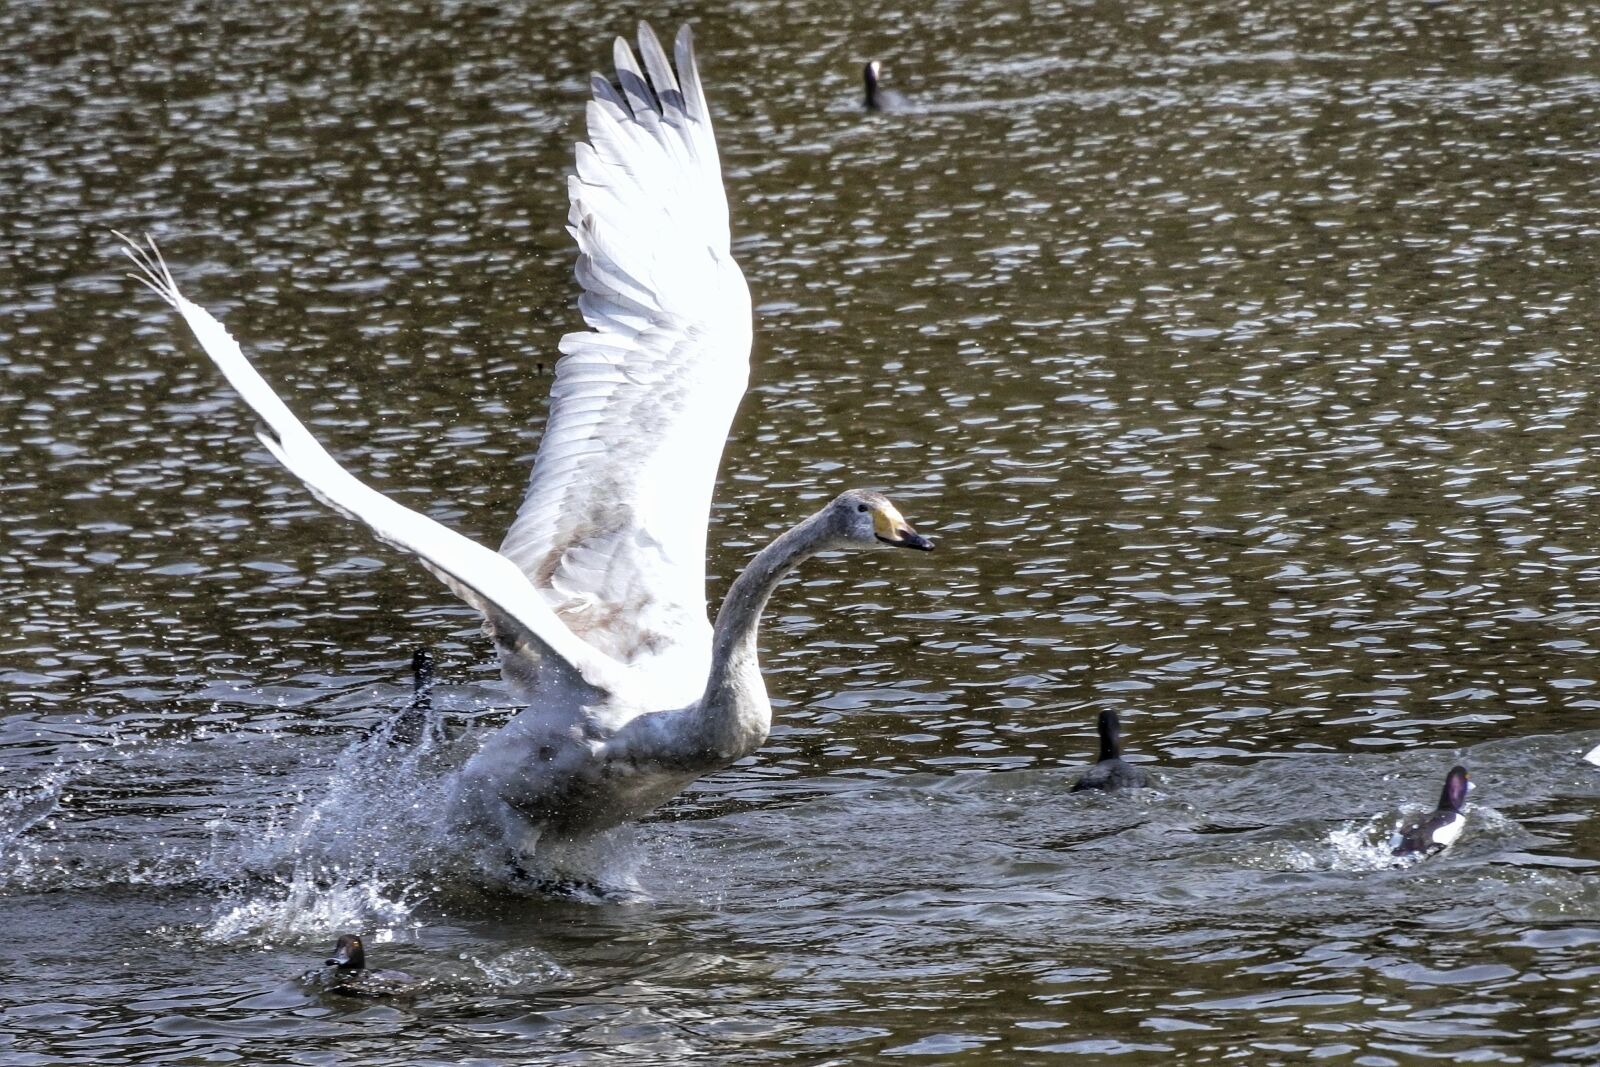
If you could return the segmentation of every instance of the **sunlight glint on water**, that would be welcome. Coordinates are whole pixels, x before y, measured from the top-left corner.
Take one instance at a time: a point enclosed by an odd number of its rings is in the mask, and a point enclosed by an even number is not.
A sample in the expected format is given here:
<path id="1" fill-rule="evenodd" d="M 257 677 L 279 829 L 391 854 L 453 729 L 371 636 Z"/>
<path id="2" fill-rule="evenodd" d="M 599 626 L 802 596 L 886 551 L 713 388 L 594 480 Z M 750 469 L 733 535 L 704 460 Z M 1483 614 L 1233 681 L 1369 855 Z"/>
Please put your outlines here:
<path id="1" fill-rule="evenodd" d="M 377 486 L 484 543 L 497 544 L 528 478 L 560 334 L 577 326 L 563 187 L 589 72 L 641 12 L 617 6 L 399 3 L 378 6 L 24 5 L 0 11 L 10 64 L 0 158 L 0 419 L 6 507 L 0 510 L 0 910 L 1 1060 L 38 1063 L 275 1062 L 966 1063 L 1129 1056 L 1171 1062 L 1592 1062 L 1600 917 L 1600 771 L 1580 758 L 1600 740 L 1595 604 L 1600 561 L 1596 470 L 1594 121 L 1600 90 L 1595 11 L 1497 2 L 1249 5 L 788 5 L 679 11 L 694 21 L 721 142 L 736 246 L 758 309 L 752 385 L 725 454 L 710 534 L 710 600 L 772 535 L 848 484 L 882 488 L 940 548 L 921 563 L 817 560 L 777 594 L 761 639 L 776 728 L 759 756 L 700 784 L 655 822 L 595 846 L 591 865 L 645 900 L 507 894 L 480 878 L 487 858 L 438 823 L 438 780 L 508 713 L 478 621 L 433 581 L 305 496 L 256 447 L 252 422 L 167 315 L 121 276 L 109 230 L 155 235 L 191 296 L 217 311 L 330 450 Z M 438 704 L 459 740 L 408 765 L 360 741 L 407 699 L 410 649 L 424 643 L 440 656 Z M 361 926 L 374 960 L 428 983 L 408 1002 L 348 1002 L 303 985 L 343 926 Z M 1444 854 L 1397 867 L 1381 844 L 1401 816 L 1424 810 L 1457 760 L 1477 781 L 1464 836 Z M 1130 752 L 1163 775 L 1162 789 L 1131 798 L 1072 796 L 1102 707 L 1121 714 Z M 857 109 L 861 63 L 881 57 L 913 113 L 865 117 Z"/>

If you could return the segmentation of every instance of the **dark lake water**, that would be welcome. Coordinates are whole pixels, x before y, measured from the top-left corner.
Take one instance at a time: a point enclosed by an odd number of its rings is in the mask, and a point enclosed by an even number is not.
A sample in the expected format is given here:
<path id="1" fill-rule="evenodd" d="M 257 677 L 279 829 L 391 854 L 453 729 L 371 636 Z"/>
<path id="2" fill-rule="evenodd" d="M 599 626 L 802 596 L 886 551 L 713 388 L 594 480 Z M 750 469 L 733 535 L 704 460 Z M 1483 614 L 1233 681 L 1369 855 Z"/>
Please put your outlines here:
<path id="1" fill-rule="evenodd" d="M 1600 771 L 1577 758 L 1600 738 L 1600 369 L 1600 13 L 1578 3 L 1447 2 L 773 4 L 196 3 L 0 7 L 0 414 L 0 1064 L 1034 1063 L 1600 1062 Z M 775 727 L 764 750 L 603 847 L 647 889 L 646 903 L 502 897 L 393 855 L 416 811 L 369 803 L 361 734 L 405 703 L 412 647 L 433 646 L 459 751 L 507 713 L 493 654 L 474 617 L 422 570 L 315 503 L 255 442 L 252 419 L 169 312 L 126 277 L 110 229 L 156 236 L 186 293 L 218 314 L 331 450 L 385 492 L 491 545 L 510 522 L 539 438 L 557 337 L 578 325 L 564 184 L 592 70 L 642 13 L 664 30 L 693 22 L 726 170 L 735 246 L 758 308 L 752 383 L 725 451 L 711 532 L 712 603 L 761 544 L 845 486 L 884 489 L 939 551 L 814 561 L 776 595 L 762 638 Z M 1444 856 L 1396 870 L 1374 844 L 1402 813 L 1428 808 L 1457 760 L 1477 781 L 1465 836 Z M 346 929 L 364 933 L 374 962 L 427 980 L 411 999 L 353 1002 L 301 982 Z M 1132 754 L 1161 770 L 1161 789 L 1127 797 L 1069 795 L 1104 707 L 1120 712 Z M 877 56 L 913 110 L 871 117 L 859 111 L 859 66 Z"/>

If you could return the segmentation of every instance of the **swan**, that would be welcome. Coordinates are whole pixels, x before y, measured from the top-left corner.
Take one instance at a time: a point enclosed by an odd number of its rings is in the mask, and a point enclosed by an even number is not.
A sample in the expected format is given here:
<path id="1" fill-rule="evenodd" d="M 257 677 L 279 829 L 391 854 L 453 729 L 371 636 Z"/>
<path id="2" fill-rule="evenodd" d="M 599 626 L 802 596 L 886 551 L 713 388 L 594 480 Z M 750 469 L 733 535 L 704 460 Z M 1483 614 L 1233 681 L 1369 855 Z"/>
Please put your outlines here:
<path id="1" fill-rule="evenodd" d="M 569 228 L 578 246 L 579 309 L 589 329 L 562 337 L 547 420 L 524 499 L 496 552 L 366 486 L 328 454 L 257 372 L 218 319 L 182 295 L 152 239 L 141 246 L 118 233 L 141 281 L 178 312 L 206 353 L 264 425 L 257 435 L 268 452 L 324 503 L 415 558 L 482 616 L 519 710 L 455 772 L 444 801 L 454 821 L 504 845 L 514 870 L 523 870 L 542 840 L 572 840 L 641 817 L 698 779 L 757 751 L 769 734 L 771 710 L 757 658 L 757 626 L 770 594 L 795 565 L 825 549 L 932 549 L 884 495 L 855 488 L 843 493 L 761 550 L 733 582 L 712 626 L 706 619 L 706 527 L 721 451 L 748 377 L 753 312 L 745 279 L 730 250 L 729 219 L 715 140 L 687 25 L 676 35 L 674 68 L 652 30 L 640 24 L 637 57 L 621 37 L 614 47 L 618 86 L 595 74 L 587 110 L 588 141 L 576 145 L 576 173 L 568 178 Z"/>

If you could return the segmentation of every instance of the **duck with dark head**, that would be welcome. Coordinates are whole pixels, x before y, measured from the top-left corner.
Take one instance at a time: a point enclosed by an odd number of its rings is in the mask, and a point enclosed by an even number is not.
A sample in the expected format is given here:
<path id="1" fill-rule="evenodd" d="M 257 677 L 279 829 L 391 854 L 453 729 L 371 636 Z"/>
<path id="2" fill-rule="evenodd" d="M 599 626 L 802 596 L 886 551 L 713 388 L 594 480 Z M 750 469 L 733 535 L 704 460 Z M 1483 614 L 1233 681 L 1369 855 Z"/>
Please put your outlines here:
<path id="1" fill-rule="evenodd" d="M 1468 794 L 1473 787 L 1466 768 L 1457 764 L 1448 772 L 1437 808 L 1426 816 L 1406 823 L 1392 837 L 1390 843 L 1391 853 L 1396 856 L 1425 855 L 1444 850 L 1459 837 L 1465 826 L 1464 806 Z"/>
<path id="2" fill-rule="evenodd" d="M 883 69 L 880 61 L 873 60 L 864 65 L 863 74 L 865 91 L 863 105 L 866 110 L 876 112 L 884 111 L 891 112 L 906 110 L 908 103 L 904 96 L 894 90 L 883 88 L 880 83 Z"/>
<path id="3" fill-rule="evenodd" d="M 343 934 L 337 940 L 334 954 L 326 959 L 323 982 L 327 991 L 351 996 L 384 997 L 409 995 L 421 988 L 422 982 L 403 972 L 388 970 L 367 970 L 364 945 L 359 935 Z"/>

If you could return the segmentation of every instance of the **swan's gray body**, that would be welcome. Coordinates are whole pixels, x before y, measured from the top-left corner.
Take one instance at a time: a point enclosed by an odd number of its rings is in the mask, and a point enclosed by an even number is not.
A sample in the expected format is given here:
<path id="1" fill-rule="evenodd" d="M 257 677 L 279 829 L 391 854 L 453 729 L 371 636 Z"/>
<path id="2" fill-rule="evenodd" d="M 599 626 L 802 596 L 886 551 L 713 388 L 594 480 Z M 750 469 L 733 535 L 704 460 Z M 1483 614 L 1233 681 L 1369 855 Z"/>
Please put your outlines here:
<path id="1" fill-rule="evenodd" d="M 641 25 L 638 57 L 619 39 L 615 50 L 619 88 L 597 74 L 588 108 L 589 143 L 578 144 L 576 174 L 569 179 L 570 228 L 579 246 L 580 309 L 589 329 L 563 337 L 549 414 L 526 496 L 498 553 L 367 487 L 336 462 L 285 406 L 216 318 L 182 296 L 154 247 L 129 249 L 144 282 L 181 314 L 205 350 L 266 426 L 261 443 L 322 501 L 409 553 L 483 615 L 510 690 L 527 708 L 487 739 L 452 782 L 450 812 L 459 822 L 502 839 L 513 855 L 530 851 L 543 836 L 574 838 L 643 815 L 694 781 L 755 751 L 768 736 L 770 707 L 757 663 L 756 634 L 762 608 L 784 574 L 818 550 L 863 547 L 931 548 L 879 494 L 849 490 L 760 552 L 734 583 L 713 627 L 705 619 L 705 528 L 722 447 L 748 375 L 752 311 L 743 276 L 733 259 L 716 147 L 687 28 L 677 36 L 675 71 L 650 29 Z"/>
<path id="2" fill-rule="evenodd" d="M 757 629 L 766 602 L 787 571 L 820 550 L 883 546 L 929 549 L 931 544 L 911 530 L 886 498 L 874 493 L 852 489 L 774 541 L 751 561 L 730 589 L 718 615 L 704 689 L 697 700 L 679 708 L 656 709 L 588 685 L 565 689 L 559 676 L 472 758 L 461 773 L 458 798 L 470 820 L 495 827 L 516 851 L 529 852 L 542 834 L 566 837 L 596 831 L 645 814 L 701 776 L 726 767 L 757 750 L 768 737 L 772 713 L 757 657 Z M 573 710 L 567 716 L 553 713 L 559 707 Z"/>

